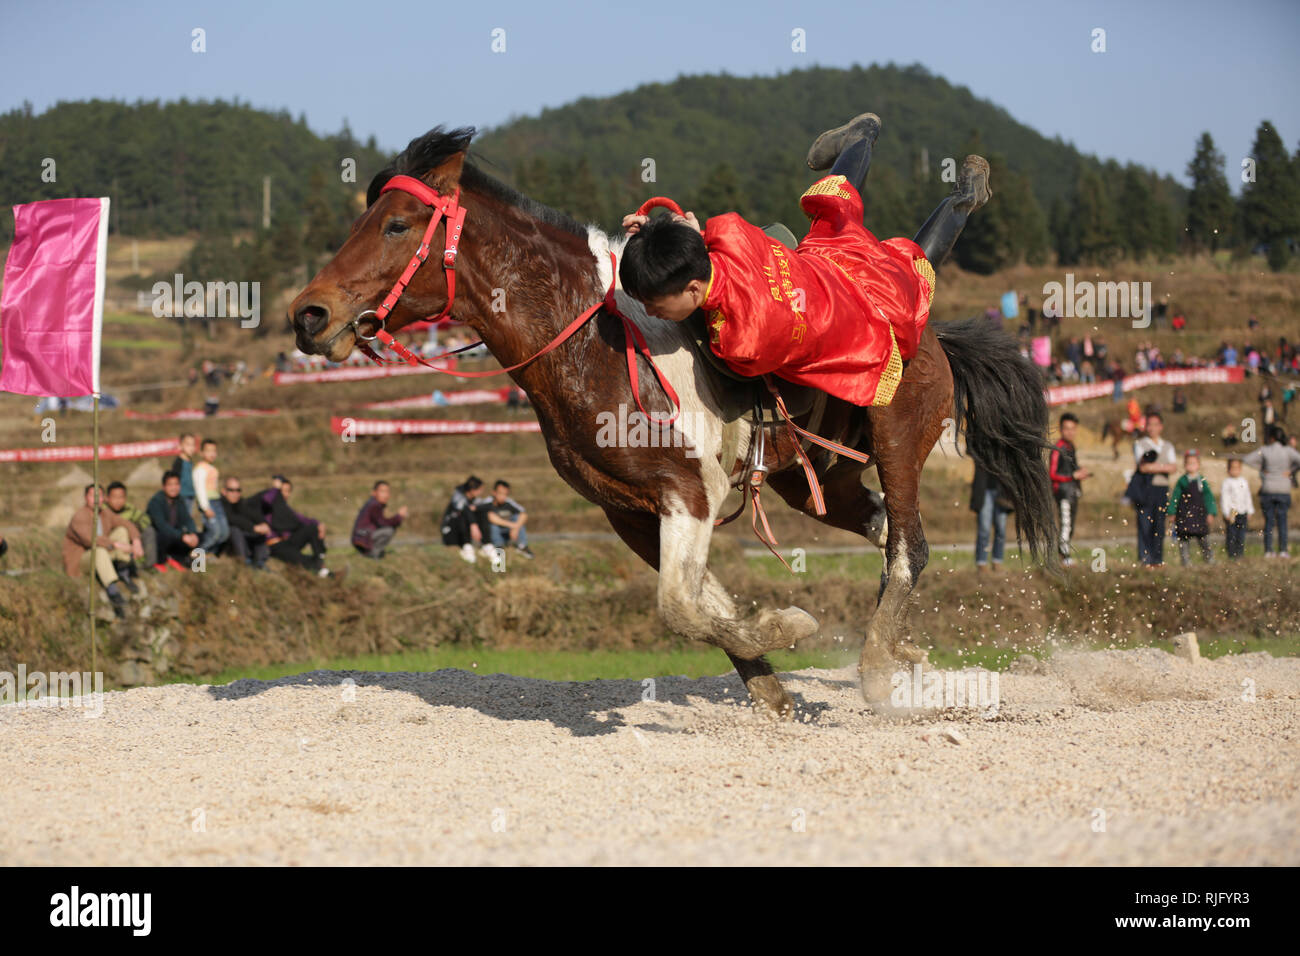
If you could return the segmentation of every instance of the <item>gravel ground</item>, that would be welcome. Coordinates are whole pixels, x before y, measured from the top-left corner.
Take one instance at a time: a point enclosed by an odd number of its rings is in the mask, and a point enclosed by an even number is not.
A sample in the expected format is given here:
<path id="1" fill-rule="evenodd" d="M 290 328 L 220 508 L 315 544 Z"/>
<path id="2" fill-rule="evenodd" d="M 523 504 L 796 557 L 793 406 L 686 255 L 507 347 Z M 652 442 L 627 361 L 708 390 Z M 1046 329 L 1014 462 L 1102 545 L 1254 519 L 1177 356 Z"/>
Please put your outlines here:
<path id="1" fill-rule="evenodd" d="M 75 708 L 0 707 L 0 780 L 0 863 L 14 864 L 1300 864 L 1300 660 L 1250 654 L 1193 664 L 1155 649 L 1064 654 L 1002 674 L 996 717 L 966 711 L 905 722 L 887 721 L 864 710 L 853 669 L 800 671 L 785 678 L 801 709 L 797 720 L 778 725 L 752 710 L 737 676 L 656 679 L 652 690 L 641 681 L 552 682 L 460 671 L 382 674 L 319 671 L 269 682 L 246 680 L 220 687 L 179 685 L 107 694 L 102 717 L 88 720 Z"/>

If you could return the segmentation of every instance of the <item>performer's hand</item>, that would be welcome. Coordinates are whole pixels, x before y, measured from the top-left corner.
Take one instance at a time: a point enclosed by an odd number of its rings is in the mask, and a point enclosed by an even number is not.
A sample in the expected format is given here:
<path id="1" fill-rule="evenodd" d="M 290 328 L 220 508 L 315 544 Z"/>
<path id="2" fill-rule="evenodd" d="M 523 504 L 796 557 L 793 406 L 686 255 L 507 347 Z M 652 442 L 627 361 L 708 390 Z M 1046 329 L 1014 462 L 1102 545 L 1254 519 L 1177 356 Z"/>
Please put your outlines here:
<path id="1" fill-rule="evenodd" d="M 645 215 L 629 214 L 623 218 L 622 225 L 625 231 L 630 235 L 634 235 L 639 231 L 640 227 L 649 221 L 649 216 Z"/>
<path id="2" fill-rule="evenodd" d="M 702 233 L 702 229 L 696 216 L 693 211 L 688 211 L 683 215 L 679 215 L 673 214 L 673 221 L 682 222 L 690 226 L 696 231 Z"/>

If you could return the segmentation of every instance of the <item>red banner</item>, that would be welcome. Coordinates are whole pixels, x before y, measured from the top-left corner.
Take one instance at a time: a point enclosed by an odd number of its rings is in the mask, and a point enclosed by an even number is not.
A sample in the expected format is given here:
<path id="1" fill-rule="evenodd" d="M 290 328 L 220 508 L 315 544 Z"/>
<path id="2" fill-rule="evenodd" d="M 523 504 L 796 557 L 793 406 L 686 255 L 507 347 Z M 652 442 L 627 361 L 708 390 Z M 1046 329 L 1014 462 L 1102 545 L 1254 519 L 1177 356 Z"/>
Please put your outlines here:
<path id="1" fill-rule="evenodd" d="M 273 381 L 277 385 L 287 385 L 307 383 L 366 380 L 373 379 L 435 372 L 439 370 L 420 365 L 415 366 L 399 365 L 367 366 L 344 367 L 301 372 L 275 372 Z M 447 369 L 457 369 L 457 362 L 454 356 L 445 359 L 435 358 L 430 360 Z"/>
<path id="2" fill-rule="evenodd" d="M 359 407 L 372 410 L 470 405 L 475 404 L 501 404 L 505 403 L 511 390 L 511 385 L 495 389 L 468 389 L 416 396 L 408 398 L 368 403 Z"/>
<path id="3" fill-rule="evenodd" d="M 526 432 L 540 432 L 540 425 L 536 420 L 517 422 L 487 422 L 458 420 L 429 420 L 425 419 L 409 420 L 344 418 L 335 416 L 331 418 L 331 430 L 336 434 L 344 434 L 346 430 L 351 434 L 359 436 L 397 434 L 460 434 Z"/>
<path id="4" fill-rule="evenodd" d="M 1126 392 L 1157 384 L 1171 384 L 1240 383 L 1244 377 L 1244 369 L 1240 367 L 1203 367 L 1205 368 L 1165 369 L 1126 376 L 1122 381 L 1122 390 Z M 1059 386 L 1046 389 L 1045 394 L 1048 405 L 1059 405 L 1112 395 L 1114 391 L 1114 381 L 1100 381 L 1095 383 Z"/>
<path id="5" fill-rule="evenodd" d="M 93 446 L 64 446 L 52 445 L 44 448 L 0 450 L 0 462 L 83 461 L 93 461 Z M 100 445 L 99 460 L 113 460 L 174 455 L 180 450 L 177 438 L 149 441 Z"/>

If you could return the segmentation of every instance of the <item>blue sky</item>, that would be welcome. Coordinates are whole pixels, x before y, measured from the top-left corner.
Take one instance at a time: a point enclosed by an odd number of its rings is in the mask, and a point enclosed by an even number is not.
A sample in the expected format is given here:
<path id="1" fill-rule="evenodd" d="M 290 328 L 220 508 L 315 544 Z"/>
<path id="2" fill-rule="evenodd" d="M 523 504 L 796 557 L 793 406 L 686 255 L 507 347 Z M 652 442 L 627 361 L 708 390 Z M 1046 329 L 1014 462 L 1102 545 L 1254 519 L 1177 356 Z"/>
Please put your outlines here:
<path id="1" fill-rule="evenodd" d="M 80 2 L 0 0 L 0 111 L 31 101 L 38 111 L 65 99 L 233 98 L 305 116 L 316 131 L 337 132 L 346 117 L 355 133 L 393 150 L 436 123 L 490 126 L 583 96 L 602 96 L 685 73 L 770 74 L 804 66 L 916 62 L 994 102 L 1047 136 L 1058 135 L 1086 152 L 1144 164 L 1181 178 L 1199 132 L 1208 129 L 1227 158 L 1231 181 L 1261 119 L 1273 120 L 1291 152 L 1300 140 L 1300 0 L 1165 0 L 948 3 L 905 0 L 894 3 L 640 0 L 596 3 L 486 2 L 472 3 L 244 2 Z M 191 29 L 206 30 L 207 53 L 191 53 Z M 1094 28 L 1106 30 L 1106 53 L 1090 51 Z M 791 30 L 806 30 L 807 51 L 791 51 Z M 492 30 L 505 29 L 505 53 L 492 53 Z"/>

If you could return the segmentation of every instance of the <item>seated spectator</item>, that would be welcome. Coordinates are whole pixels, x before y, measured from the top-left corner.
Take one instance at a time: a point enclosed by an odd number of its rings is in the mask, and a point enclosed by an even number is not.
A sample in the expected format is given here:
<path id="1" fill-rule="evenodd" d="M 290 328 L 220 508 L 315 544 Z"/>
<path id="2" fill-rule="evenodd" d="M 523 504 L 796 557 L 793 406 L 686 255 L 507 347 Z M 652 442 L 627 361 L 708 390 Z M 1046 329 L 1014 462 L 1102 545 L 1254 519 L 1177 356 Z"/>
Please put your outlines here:
<path id="1" fill-rule="evenodd" d="M 327 550 L 325 540 L 326 529 L 324 524 L 294 511 L 289 504 L 293 489 L 292 481 L 277 475 L 272 481 L 279 481 L 279 487 L 267 489 L 261 495 L 271 532 L 267 542 L 272 556 L 285 563 L 302 567 L 323 577 L 330 577 L 330 570 L 324 566 L 324 555 Z M 311 555 L 303 554 L 303 547 L 310 547 Z"/>
<path id="2" fill-rule="evenodd" d="M 260 499 L 256 497 L 246 498 L 242 497 L 242 484 L 237 477 L 226 477 L 221 492 L 230 533 L 226 543 L 226 549 L 258 570 L 264 570 L 269 556 L 269 541 L 271 529 L 264 515 Z"/>
<path id="3" fill-rule="evenodd" d="M 402 505 L 393 516 L 386 516 L 384 512 L 391 496 L 391 489 L 387 481 L 376 481 L 372 491 L 372 495 L 358 512 L 351 535 L 351 541 L 358 552 L 367 557 L 381 560 L 397 529 L 408 514 L 408 508 Z"/>
<path id="4" fill-rule="evenodd" d="M 169 470 L 163 474 L 161 491 L 155 493 L 148 503 L 147 511 L 156 533 L 159 563 L 153 566 L 159 572 L 169 570 L 190 571 L 189 559 L 192 549 L 197 548 L 199 539 L 193 519 L 180 494 L 181 486 L 180 476 L 174 471 Z"/>
<path id="5" fill-rule="evenodd" d="M 138 533 L 130 523 L 113 512 L 101 509 L 96 514 L 96 504 L 100 501 L 99 490 L 92 484 L 84 489 L 85 504 L 74 513 L 68 525 L 63 542 L 63 556 L 65 571 L 70 577 L 81 577 L 93 563 L 96 578 L 106 590 L 116 616 L 124 619 L 128 601 L 119 584 L 136 594 L 139 587 L 123 578 L 120 572 L 131 556 L 142 553 Z"/>
<path id="6" fill-rule="evenodd" d="M 523 556 L 532 559 L 535 555 L 528 546 L 525 527 L 527 516 L 525 509 L 509 495 L 510 486 L 505 480 L 499 480 L 495 483 L 492 496 L 479 499 L 476 504 L 483 535 L 494 548 L 504 548 L 509 542 Z"/>
<path id="7" fill-rule="evenodd" d="M 133 555 L 133 559 L 129 562 L 131 575 L 127 583 L 134 583 L 134 558 L 141 558 L 145 567 L 150 568 L 158 562 L 157 553 L 156 534 L 148 515 L 128 505 L 126 498 L 126 489 L 123 483 L 115 481 L 108 485 L 105 500 L 106 507 L 114 513 L 134 526 L 139 536 L 141 548 L 140 552 Z"/>
<path id="8" fill-rule="evenodd" d="M 459 548 L 463 559 L 472 564 L 476 559 L 474 545 L 482 542 L 486 551 L 491 552 L 491 546 L 483 541 L 482 530 L 477 520 L 476 496 L 484 483 L 472 474 L 466 481 L 453 489 L 453 494 L 442 516 L 441 533 L 444 545 Z"/>

